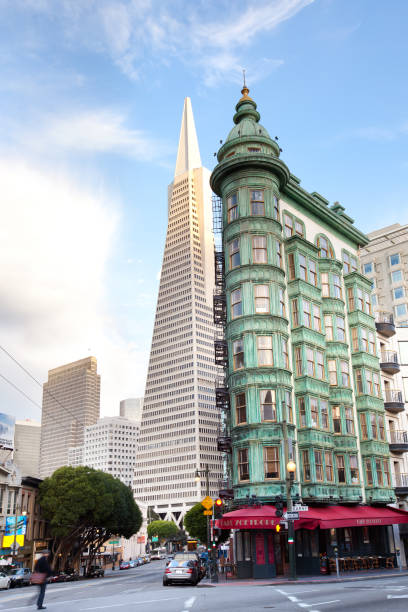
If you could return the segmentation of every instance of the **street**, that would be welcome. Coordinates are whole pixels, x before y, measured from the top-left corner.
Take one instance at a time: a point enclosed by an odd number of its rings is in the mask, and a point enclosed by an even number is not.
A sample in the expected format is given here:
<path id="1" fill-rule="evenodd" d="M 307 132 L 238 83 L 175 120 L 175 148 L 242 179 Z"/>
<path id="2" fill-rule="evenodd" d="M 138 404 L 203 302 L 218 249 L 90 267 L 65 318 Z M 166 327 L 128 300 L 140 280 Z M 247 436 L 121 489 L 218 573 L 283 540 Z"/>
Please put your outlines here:
<path id="1" fill-rule="evenodd" d="M 109 573 L 102 579 L 89 580 L 72 583 L 53 584 L 47 587 L 45 603 L 49 611 L 63 612 L 70 611 L 81 612 L 117 609 L 148 612 L 200 612 L 212 610 L 224 610 L 238 612 L 273 609 L 285 612 L 294 612 L 305 609 L 311 612 L 343 612 L 346 607 L 349 612 L 369 608 L 371 612 L 383 612 L 388 609 L 398 612 L 406 611 L 408 602 L 408 576 L 353 582 L 318 584 L 290 584 L 280 585 L 220 583 L 216 586 L 203 581 L 197 587 L 183 586 L 162 587 L 164 563 L 160 561 L 122 572 Z M 38 588 L 31 587 L 0 592 L 0 611 L 35 609 L 34 599 Z"/>

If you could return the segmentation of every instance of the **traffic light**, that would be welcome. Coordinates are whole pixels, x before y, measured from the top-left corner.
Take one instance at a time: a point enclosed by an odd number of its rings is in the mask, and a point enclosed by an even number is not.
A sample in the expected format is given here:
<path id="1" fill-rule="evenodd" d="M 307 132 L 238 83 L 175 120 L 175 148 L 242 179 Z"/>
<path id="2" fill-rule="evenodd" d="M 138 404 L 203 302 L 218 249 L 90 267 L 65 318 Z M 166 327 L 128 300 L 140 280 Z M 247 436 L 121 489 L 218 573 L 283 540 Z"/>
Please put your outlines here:
<path id="1" fill-rule="evenodd" d="M 278 524 L 275 526 L 275 530 L 278 534 L 280 532 L 281 528 L 280 524 Z"/>
<path id="2" fill-rule="evenodd" d="M 276 509 L 275 516 L 280 517 L 284 516 L 283 515 L 283 502 L 282 495 L 281 497 L 280 495 L 275 498 L 275 507 Z"/>
<path id="3" fill-rule="evenodd" d="M 219 498 L 218 497 L 215 501 L 215 504 L 217 508 L 221 508 L 223 504 L 223 500 Z"/>

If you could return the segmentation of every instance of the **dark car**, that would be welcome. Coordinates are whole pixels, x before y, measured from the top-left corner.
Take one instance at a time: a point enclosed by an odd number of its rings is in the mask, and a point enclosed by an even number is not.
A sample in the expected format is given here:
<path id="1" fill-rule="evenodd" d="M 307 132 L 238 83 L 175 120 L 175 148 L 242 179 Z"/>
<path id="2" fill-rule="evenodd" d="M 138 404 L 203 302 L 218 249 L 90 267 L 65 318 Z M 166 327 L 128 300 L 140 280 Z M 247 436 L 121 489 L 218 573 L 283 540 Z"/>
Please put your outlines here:
<path id="1" fill-rule="evenodd" d="M 79 574 L 77 571 L 70 568 L 65 571 L 65 581 L 67 582 L 71 581 L 75 581 L 79 580 Z"/>
<path id="2" fill-rule="evenodd" d="M 65 573 L 64 572 L 60 572 L 50 577 L 48 580 L 49 583 L 54 583 L 65 582 L 67 577 Z"/>
<path id="3" fill-rule="evenodd" d="M 122 570 L 130 569 L 131 567 L 130 563 L 127 561 L 122 561 L 119 566 L 119 569 Z"/>
<path id="4" fill-rule="evenodd" d="M 174 583 L 187 583 L 195 586 L 200 580 L 199 569 L 197 563 L 191 560 L 187 560 L 179 559 L 181 560 L 173 559 L 165 569 L 163 577 L 163 586 L 167 586 Z"/>
<path id="5" fill-rule="evenodd" d="M 103 568 L 97 565 L 93 565 L 91 566 L 90 566 L 86 574 L 87 577 L 92 578 L 104 577 L 104 572 Z"/>
<path id="6" fill-rule="evenodd" d="M 14 568 L 9 573 L 11 579 L 10 582 L 10 588 L 17 587 L 26 586 L 30 585 L 31 577 L 31 571 L 27 568 Z"/>

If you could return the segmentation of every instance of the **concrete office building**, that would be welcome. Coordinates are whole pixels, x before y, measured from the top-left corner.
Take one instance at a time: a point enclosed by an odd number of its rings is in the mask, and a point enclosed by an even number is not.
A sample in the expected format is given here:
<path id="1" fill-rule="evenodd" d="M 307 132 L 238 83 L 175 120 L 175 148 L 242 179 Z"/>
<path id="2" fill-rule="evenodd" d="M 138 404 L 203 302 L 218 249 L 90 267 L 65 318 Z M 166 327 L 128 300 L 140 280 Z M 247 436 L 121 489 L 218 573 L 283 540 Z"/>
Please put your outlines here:
<path id="1" fill-rule="evenodd" d="M 120 416 L 125 417 L 131 419 L 140 423 L 142 415 L 143 403 L 144 397 L 138 398 L 128 398 L 120 401 Z"/>
<path id="2" fill-rule="evenodd" d="M 97 372 L 97 361 L 95 357 L 88 357 L 81 360 L 50 370 L 48 374 L 48 380 L 43 386 L 42 418 L 41 429 L 40 462 L 40 478 L 49 477 L 57 468 L 68 464 L 70 448 L 81 446 L 84 440 L 84 427 L 95 424 L 100 415 L 100 377 Z"/>
<path id="3" fill-rule="evenodd" d="M 217 449 L 217 431 L 221 415 L 215 403 L 214 383 L 218 369 L 214 363 L 213 291 L 214 287 L 214 243 L 212 231 L 212 197 L 209 185 L 209 171 L 202 167 L 190 99 L 185 99 L 174 180 L 168 188 L 168 223 L 144 401 L 134 486 L 135 498 L 151 506 L 160 517 L 180 523 L 185 512 L 194 504 L 205 496 L 205 479 L 195 483 L 195 471 L 210 466 L 210 495 L 216 495 L 223 474 L 221 456 Z"/>
<path id="4" fill-rule="evenodd" d="M 106 472 L 119 479 L 128 486 L 132 485 L 137 452 L 137 444 L 139 432 L 139 424 L 133 420 L 121 416 L 117 417 L 108 417 L 100 418 L 97 423 L 85 428 L 83 451 L 83 465 Z"/>
<path id="5" fill-rule="evenodd" d="M 394 320 L 397 327 L 408 326 L 408 225 L 402 226 L 398 223 L 373 232 L 366 235 L 370 242 L 362 248 L 360 254 L 363 273 L 373 282 L 373 307 L 376 312 L 384 311 L 393 314 Z"/>
<path id="6" fill-rule="evenodd" d="M 16 421 L 15 425 L 13 458 L 21 473 L 22 477 L 31 476 L 29 477 L 39 478 L 40 460 L 41 424 L 30 419 Z"/>
<path id="7" fill-rule="evenodd" d="M 399 507 L 408 510 L 408 225 L 395 224 L 367 234 L 370 242 L 361 250 L 361 263 L 363 273 L 371 280 L 373 288 L 372 301 L 377 322 L 382 384 L 386 413 L 387 434 L 390 447 L 392 479 Z M 405 549 L 405 557 L 408 552 L 408 530 L 405 525 L 400 525 L 400 533 Z"/>

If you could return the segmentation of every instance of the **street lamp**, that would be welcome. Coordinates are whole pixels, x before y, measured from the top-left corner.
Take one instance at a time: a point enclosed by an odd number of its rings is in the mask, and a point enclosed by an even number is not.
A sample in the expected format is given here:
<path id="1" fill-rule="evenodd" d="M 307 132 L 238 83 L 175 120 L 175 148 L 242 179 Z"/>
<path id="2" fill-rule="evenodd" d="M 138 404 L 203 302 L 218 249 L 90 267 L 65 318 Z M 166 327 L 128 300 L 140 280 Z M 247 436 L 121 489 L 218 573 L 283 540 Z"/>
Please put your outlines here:
<path id="1" fill-rule="evenodd" d="M 296 578 L 296 565 L 295 550 L 294 527 L 294 519 L 288 519 L 288 535 L 289 557 L 290 575 L 290 579 L 295 580 Z M 294 482 L 294 478 L 296 470 L 296 463 L 291 459 L 286 466 L 288 475 L 286 479 L 287 512 L 292 512 L 292 501 L 291 490 Z"/>
<path id="2" fill-rule="evenodd" d="M 209 472 L 210 474 L 209 466 L 207 463 L 204 470 L 201 470 L 197 468 L 195 472 L 195 482 L 198 483 L 201 481 L 201 476 L 205 476 L 206 482 L 206 496 L 209 496 L 210 489 L 209 488 Z M 211 546 L 210 545 L 210 520 L 208 514 L 207 516 L 207 547 Z"/>

